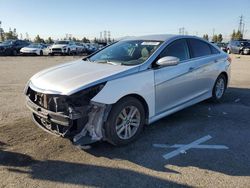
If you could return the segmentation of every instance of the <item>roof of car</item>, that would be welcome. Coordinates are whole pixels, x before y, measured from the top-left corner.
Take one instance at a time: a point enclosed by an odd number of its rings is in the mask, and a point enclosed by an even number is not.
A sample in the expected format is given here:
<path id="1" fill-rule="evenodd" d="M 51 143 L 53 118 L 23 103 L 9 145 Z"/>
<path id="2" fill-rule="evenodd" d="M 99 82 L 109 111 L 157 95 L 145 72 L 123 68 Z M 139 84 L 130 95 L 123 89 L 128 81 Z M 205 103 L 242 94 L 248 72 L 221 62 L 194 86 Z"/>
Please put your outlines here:
<path id="1" fill-rule="evenodd" d="M 171 38 L 177 37 L 180 35 L 166 34 L 159 34 L 155 35 L 151 35 L 139 36 L 127 37 L 122 40 L 150 40 L 161 41 L 165 41 Z"/>

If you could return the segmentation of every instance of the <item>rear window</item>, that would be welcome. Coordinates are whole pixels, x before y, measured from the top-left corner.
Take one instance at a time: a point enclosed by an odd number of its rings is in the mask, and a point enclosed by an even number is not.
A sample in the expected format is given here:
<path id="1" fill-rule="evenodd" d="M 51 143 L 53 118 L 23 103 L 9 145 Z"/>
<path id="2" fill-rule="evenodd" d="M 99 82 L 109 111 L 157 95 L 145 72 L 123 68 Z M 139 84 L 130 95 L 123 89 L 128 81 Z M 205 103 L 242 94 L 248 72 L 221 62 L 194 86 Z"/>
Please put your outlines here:
<path id="1" fill-rule="evenodd" d="M 196 39 L 189 39 L 189 43 L 191 48 L 192 56 L 193 58 L 200 57 L 204 56 L 211 55 L 212 51 L 211 53 L 210 45 L 200 40 Z"/>

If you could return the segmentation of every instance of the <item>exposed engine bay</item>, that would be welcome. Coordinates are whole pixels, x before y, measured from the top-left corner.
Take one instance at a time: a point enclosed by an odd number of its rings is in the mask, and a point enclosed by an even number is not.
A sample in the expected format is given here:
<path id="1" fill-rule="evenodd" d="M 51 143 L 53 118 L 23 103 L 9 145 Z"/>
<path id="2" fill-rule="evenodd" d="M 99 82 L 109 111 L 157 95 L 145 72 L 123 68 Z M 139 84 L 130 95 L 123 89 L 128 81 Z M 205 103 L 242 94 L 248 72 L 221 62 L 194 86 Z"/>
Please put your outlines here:
<path id="1" fill-rule="evenodd" d="M 33 119 L 37 125 L 46 131 L 51 133 L 55 135 L 65 137 L 70 139 L 76 144 L 80 145 L 84 145 L 101 140 L 101 139 L 105 139 L 103 125 L 111 108 L 111 105 L 102 104 L 93 102 L 90 100 L 103 88 L 105 84 L 100 84 L 68 96 L 64 95 L 52 94 L 47 94 L 38 92 L 34 90 L 30 87 L 28 87 L 25 93 L 27 97 L 27 105 L 29 109 L 33 112 Z"/>

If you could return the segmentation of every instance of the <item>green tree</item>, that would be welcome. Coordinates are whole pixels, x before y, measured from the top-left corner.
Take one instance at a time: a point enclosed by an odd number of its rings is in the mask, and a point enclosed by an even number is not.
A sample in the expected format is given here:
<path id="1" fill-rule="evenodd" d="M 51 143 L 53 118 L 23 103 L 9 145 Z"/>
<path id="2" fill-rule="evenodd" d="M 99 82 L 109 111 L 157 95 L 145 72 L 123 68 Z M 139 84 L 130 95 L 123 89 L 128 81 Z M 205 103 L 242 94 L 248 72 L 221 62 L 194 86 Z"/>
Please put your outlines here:
<path id="1" fill-rule="evenodd" d="M 208 42 L 209 40 L 208 34 L 204 34 L 203 37 L 203 39 L 207 40 Z"/>
<path id="2" fill-rule="evenodd" d="M 98 43 L 98 39 L 95 37 L 93 41 L 94 43 Z"/>
<path id="3" fill-rule="evenodd" d="M 4 41 L 5 38 L 4 33 L 4 31 L 1 27 L 0 30 L 0 41 Z"/>
<path id="4" fill-rule="evenodd" d="M 234 29 L 233 32 L 231 35 L 231 40 L 235 40 L 236 36 L 236 33 Z"/>
<path id="5" fill-rule="evenodd" d="M 217 38 L 217 42 L 222 42 L 223 40 L 222 34 L 219 34 Z"/>
<path id="6" fill-rule="evenodd" d="M 237 40 L 239 40 L 243 39 L 243 33 L 242 35 L 241 31 L 238 30 L 235 36 L 236 41 Z"/>
<path id="7" fill-rule="evenodd" d="M 39 37 L 41 36 L 37 35 L 34 40 L 35 43 L 45 43 L 44 39 L 43 39 Z"/>
<path id="8" fill-rule="evenodd" d="M 5 32 L 4 34 L 4 38 L 7 40 L 12 39 L 17 39 L 18 37 L 16 33 L 16 29 L 15 29 L 12 31 L 10 27 L 9 32 Z"/>
<path id="9" fill-rule="evenodd" d="M 217 43 L 218 41 L 218 36 L 216 35 L 214 35 L 212 39 L 212 42 Z"/>
<path id="10" fill-rule="evenodd" d="M 48 39 L 46 41 L 47 44 L 53 44 L 54 42 L 51 37 L 48 37 Z"/>
<path id="11" fill-rule="evenodd" d="M 84 43 L 89 43 L 91 41 L 85 37 L 82 39 L 83 44 Z"/>

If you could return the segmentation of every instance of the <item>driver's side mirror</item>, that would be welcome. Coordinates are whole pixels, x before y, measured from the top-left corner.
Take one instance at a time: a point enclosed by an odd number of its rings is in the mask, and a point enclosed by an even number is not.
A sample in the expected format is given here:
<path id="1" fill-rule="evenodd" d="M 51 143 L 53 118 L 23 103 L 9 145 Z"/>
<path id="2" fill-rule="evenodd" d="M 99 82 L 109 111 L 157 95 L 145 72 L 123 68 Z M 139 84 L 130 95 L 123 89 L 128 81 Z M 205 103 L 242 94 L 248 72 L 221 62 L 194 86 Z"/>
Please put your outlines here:
<path id="1" fill-rule="evenodd" d="M 160 58 L 156 63 L 157 65 L 162 66 L 174 66 L 178 64 L 179 64 L 180 60 L 179 58 L 171 56 L 165 56 L 167 57 Z"/>

